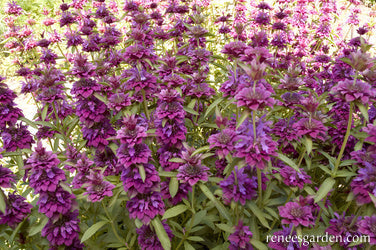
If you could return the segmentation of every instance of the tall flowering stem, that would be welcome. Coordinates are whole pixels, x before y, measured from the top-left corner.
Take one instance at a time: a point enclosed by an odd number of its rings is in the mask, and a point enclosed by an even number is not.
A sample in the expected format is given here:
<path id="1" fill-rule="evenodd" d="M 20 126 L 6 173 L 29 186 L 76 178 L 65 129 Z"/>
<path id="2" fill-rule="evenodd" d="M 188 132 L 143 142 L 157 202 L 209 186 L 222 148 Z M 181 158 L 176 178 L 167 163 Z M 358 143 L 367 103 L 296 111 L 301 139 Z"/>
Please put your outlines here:
<path id="1" fill-rule="evenodd" d="M 347 142 L 349 138 L 352 124 L 353 106 L 354 105 L 352 101 L 350 104 L 349 112 L 349 116 L 348 121 L 347 128 L 343 143 L 340 150 L 339 154 L 336 160 L 334 170 L 332 176 L 333 177 L 335 177 L 338 170 L 339 165 L 346 147 Z"/>

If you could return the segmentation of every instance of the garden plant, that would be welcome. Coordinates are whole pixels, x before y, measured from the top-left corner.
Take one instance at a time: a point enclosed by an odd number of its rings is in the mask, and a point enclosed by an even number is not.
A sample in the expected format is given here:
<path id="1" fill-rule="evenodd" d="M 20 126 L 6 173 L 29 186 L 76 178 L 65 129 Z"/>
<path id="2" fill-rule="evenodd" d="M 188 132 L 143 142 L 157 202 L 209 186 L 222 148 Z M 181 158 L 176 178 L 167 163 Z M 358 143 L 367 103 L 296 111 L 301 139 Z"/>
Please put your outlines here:
<path id="1" fill-rule="evenodd" d="M 0 82 L 0 249 L 306 249 L 376 249 L 376 66 L 372 43 L 372 10 L 365 24 L 360 18 L 363 6 L 360 1 L 310 0 L 279 0 L 266 2 L 247 0 L 220 3 L 208 0 L 162 1 L 67 0 L 57 3 L 25 1 L 3 3 L 0 48 L 2 62 Z M 343 240 L 334 241 L 314 240 L 326 234 Z M 273 236 L 295 239 L 287 241 L 275 241 Z M 20 108 L 19 102 L 28 105 L 29 109 Z"/>

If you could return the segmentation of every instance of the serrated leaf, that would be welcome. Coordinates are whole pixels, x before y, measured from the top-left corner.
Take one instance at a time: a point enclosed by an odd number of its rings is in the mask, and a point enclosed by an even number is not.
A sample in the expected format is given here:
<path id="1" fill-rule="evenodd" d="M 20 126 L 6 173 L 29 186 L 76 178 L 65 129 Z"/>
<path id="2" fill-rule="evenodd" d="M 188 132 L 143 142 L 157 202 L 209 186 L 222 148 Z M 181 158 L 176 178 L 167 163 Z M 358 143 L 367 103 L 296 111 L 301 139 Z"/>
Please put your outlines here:
<path id="1" fill-rule="evenodd" d="M 107 221 L 99 221 L 88 228 L 83 235 L 81 239 L 81 243 L 85 242 L 87 240 L 91 237 L 101 228 L 109 222 Z"/>
<path id="2" fill-rule="evenodd" d="M 250 242 L 252 245 L 256 247 L 256 249 L 261 250 L 268 250 L 268 248 L 265 244 L 258 240 L 254 238 L 252 238 Z"/>
<path id="3" fill-rule="evenodd" d="M 168 161 L 170 162 L 179 163 L 185 163 L 186 161 L 180 158 L 172 158 Z"/>
<path id="4" fill-rule="evenodd" d="M 0 191 L 0 211 L 4 214 L 5 214 L 6 206 L 6 199 L 5 195 L 1 189 Z"/>
<path id="5" fill-rule="evenodd" d="M 185 241 L 184 242 L 184 246 L 185 250 L 195 250 L 195 249 L 189 242 Z"/>
<path id="6" fill-rule="evenodd" d="M 156 217 L 152 220 L 152 224 L 158 237 L 161 244 L 164 249 L 165 250 L 170 250 L 171 248 L 171 242 L 159 218 L 160 217 Z"/>
<path id="7" fill-rule="evenodd" d="M 223 231 L 230 233 L 233 233 L 234 232 L 234 228 L 231 226 L 227 224 L 219 223 L 221 224 L 216 224 L 217 227 Z"/>
<path id="8" fill-rule="evenodd" d="M 300 170 L 294 161 L 291 160 L 291 159 L 280 153 L 278 153 L 278 159 L 282 160 L 284 162 L 294 169 L 298 172 L 300 173 Z"/>
<path id="9" fill-rule="evenodd" d="M 223 217 L 229 221 L 231 221 L 231 217 L 230 215 L 222 203 L 218 201 L 211 191 L 209 190 L 207 186 L 202 183 L 200 183 L 198 184 L 200 188 L 207 198 L 213 202 L 219 212 Z"/>
<path id="10" fill-rule="evenodd" d="M 183 108 L 186 112 L 191 114 L 196 115 L 197 115 L 198 117 L 199 113 L 191 108 L 187 107 L 183 107 Z"/>
<path id="11" fill-rule="evenodd" d="M 46 103 L 41 113 L 42 122 L 43 121 L 45 121 L 47 115 L 48 109 L 49 104 L 47 103 Z"/>
<path id="12" fill-rule="evenodd" d="M 304 145 L 305 145 L 308 156 L 312 151 L 313 146 L 312 139 L 310 137 L 306 136 L 305 137 L 304 141 L 303 139 L 304 143 Z"/>
<path id="13" fill-rule="evenodd" d="M 186 239 L 193 241 L 196 241 L 201 242 L 199 241 L 204 241 L 204 239 L 202 237 L 198 236 L 190 236 Z"/>
<path id="14" fill-rule="evenodd" d="M 36 129 L 38 129 L 37 125 L 32 121 L 28 119 L 25 117 L 19 117 L 18 119 L 24 122 L 28 125 Z"/>
<path id="15" fill-rule="evenodd" d="M 357 102 L 356 104 L 359 109 L 361 112 L 364 118 L 365 118 L 368 123 L 369 121 L 368 108 L 366 107 L 361 103 L 359 103 Z"/>
<path id="16" fill-rule="evenodd" d="M 143 165 L 138 165 L 138 168 L 140 176 L 143 182 L 145 182 L 146 176 L 145 169 Z"/>
<path id="17" fill-rule="evenodd" d="M 189 208 L 185 205 L 181 204 L 168 209 L 169 210 L 166 210 L 162 218 L 162 220 L 163 220 L 174 217 L 186 211 Z"/>
<path id="18" fill-rule="evenodd" d="M 48 222 L 48 218 L 46 217 L 44 217 L 39 223 L 35 225 L 35 224 L 30 228 L 28 236 L 29 235 L 30 237 L 40 232 L 47 223 Z"/>
<path id="19" fill-rule="evenodd" d="M 248 201 L 248 206 L 251 210 L 252 212 L 258 219 L 261 223 L 261 224 L 269 229 L 270 229 L 270 227 L 268 223 L 265 218 L 264 214 L 263 213 L 257 205 L 252 201 L 250 201 L 249 203 Z"/>
<path id="20" fill-rule="evenodd" d="M 101 95 L 98 93 L 94 93 L 93 95 L 98 99 L 104 103 L 107 104 L 108 102 L 107 98 L 106 97 Z"/>
<path id="21" fill-rule="evenodd" d="M 179 183 L 176 177 L 172 177 L 170 180 L 169 185 L 169 189 L 170 195 L 173 199 L 177 193 L 179 188 Z"/>
<path id="22" fill-rule="evenodd" d="M 222 97 L 218 99 L 213 102 L 207 109 L 205 113 L 204 118 L 206 118 L 214 108 L 216 108 L 218 104 L 224 100 L 224 98 Z"/>
<path id="23" fill-rule="evenodd" d="M 202 152 L 205 152 L 210 150 L 210 145 L 206 145 L 206 146 L 201 147 L 195 150 L 191 155 L 192 156 L 196 155 Z"/>
<path id="24" fill-rule="evenodd" d="M 315 196 L 314 202 L 316 203 L 322 200 L 330 191 L 333 187 L 336 181 L 333 178 L 329 177 L 321 184 L 321 185 Z"/>
<path id="25" fill-rule="evenodd" d="M 242 115 L 238 121 L 237 122 L 236 129 L 238 129 L 242 124 L 249 116 L 249 112 L 248 111 L 244 111 Z"/>

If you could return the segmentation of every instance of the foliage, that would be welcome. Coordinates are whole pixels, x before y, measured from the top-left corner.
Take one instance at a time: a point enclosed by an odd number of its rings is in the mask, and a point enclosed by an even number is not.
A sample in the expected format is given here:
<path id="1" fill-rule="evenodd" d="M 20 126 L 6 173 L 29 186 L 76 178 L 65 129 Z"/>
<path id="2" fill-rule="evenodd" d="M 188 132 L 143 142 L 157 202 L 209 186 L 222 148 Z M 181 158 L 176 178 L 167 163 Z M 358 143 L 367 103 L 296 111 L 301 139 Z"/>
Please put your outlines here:
<path id="1" fill-rule="evenodd" d="M 346 22 L 353 37 L 348 40 L 338 21 L 342 9 L 333 1 L 277 1 L 272 4 L 241 1 L 221 6 L 205 1 L 160 2 L 154 3 L 74 0 L 57 6 L 49 1 L 39 1 L 32 5 L 30 1 L 9 2 L 5 8 L 2 55 L 14 63 L 15 72 L 7 71 L 8 80 L 0 78 L 0 130 L 1 134 L 0 199 L 0 246 L 5 249 L 136 249 L 253 249 L 286 249 L 309 249 L 302 236 L 331 234 L 338 237 L 369 235 L 370 242 L 310 242 L 318 249 L 319 245 L 334 249 L 352 247 L 362 249 L 376 244 L 375 186 L 376 94 L 375 60 L 368 39 L 372 31 L 370 25 L 360 26 L 356 10 Z M 37 112 L 33 118 L 15 105 L 16 96 L 28 96 L 34 101 Z M 271 235 L 300 236 L 300 242 L 270 242 Z M 22 88 L 17 95 L 9 88 L 10 80 L 18 79 Z"/>

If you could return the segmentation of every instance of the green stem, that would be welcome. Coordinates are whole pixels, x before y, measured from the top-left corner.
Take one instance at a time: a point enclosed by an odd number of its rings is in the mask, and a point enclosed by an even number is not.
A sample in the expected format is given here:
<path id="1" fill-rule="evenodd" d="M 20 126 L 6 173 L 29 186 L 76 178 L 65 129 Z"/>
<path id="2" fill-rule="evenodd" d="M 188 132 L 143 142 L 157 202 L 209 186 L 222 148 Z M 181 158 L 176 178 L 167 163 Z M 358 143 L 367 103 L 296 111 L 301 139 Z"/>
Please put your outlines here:
<path id="1" fill-rule="evenodd" d="M 145 92 L 143 88 L 142 90 L 143 100 L 143 105 L 145 113 L 147 119 L 150 120 L 149 112 L 148 110 Z"/>
<path id="2" fill-rule="evenodd" d="M 353 104 L 351 101 L 350 105 L 349 116 L 348 121 L 347 128 L 344 140 L 340 150 L 339 154 L 335 163 L 334 172 L 333 171 L 332 177 L 335 177 L 339 167 L 340 162 L 344 152 L 348 139 L 350 135 L 351 128 L 352 122 Z"/>
<path id="3" fill-rule="evenodd" d="M 262 203 L 262 176 L 261 171 L 258 167 L 257 169 L 257 172 L 258 184 L 259 201 L 258 199 L 259 202 L 258 202 L 260 206 Z"/>
<path id="4" fill-rule="evenodd" d="M 127 246 L 127 245 L 123 238 L 120 237 L 115 227 L 114 222 L 107 209 L 103 203 L 102 201 L 101 203 L 102 205 L 106 214 L 110 221 L 112 230 L 115 236 L 118 240 L 120 242 L 124 244 L 127 249 L 130 249 Z"/>
<path id="5" fill-rule="evenodd" d="M 256 122 L 255 111 L 252 111 L 252 119 L 253 127 L 254 139 L 254 143 L 256 143 Z"/>

